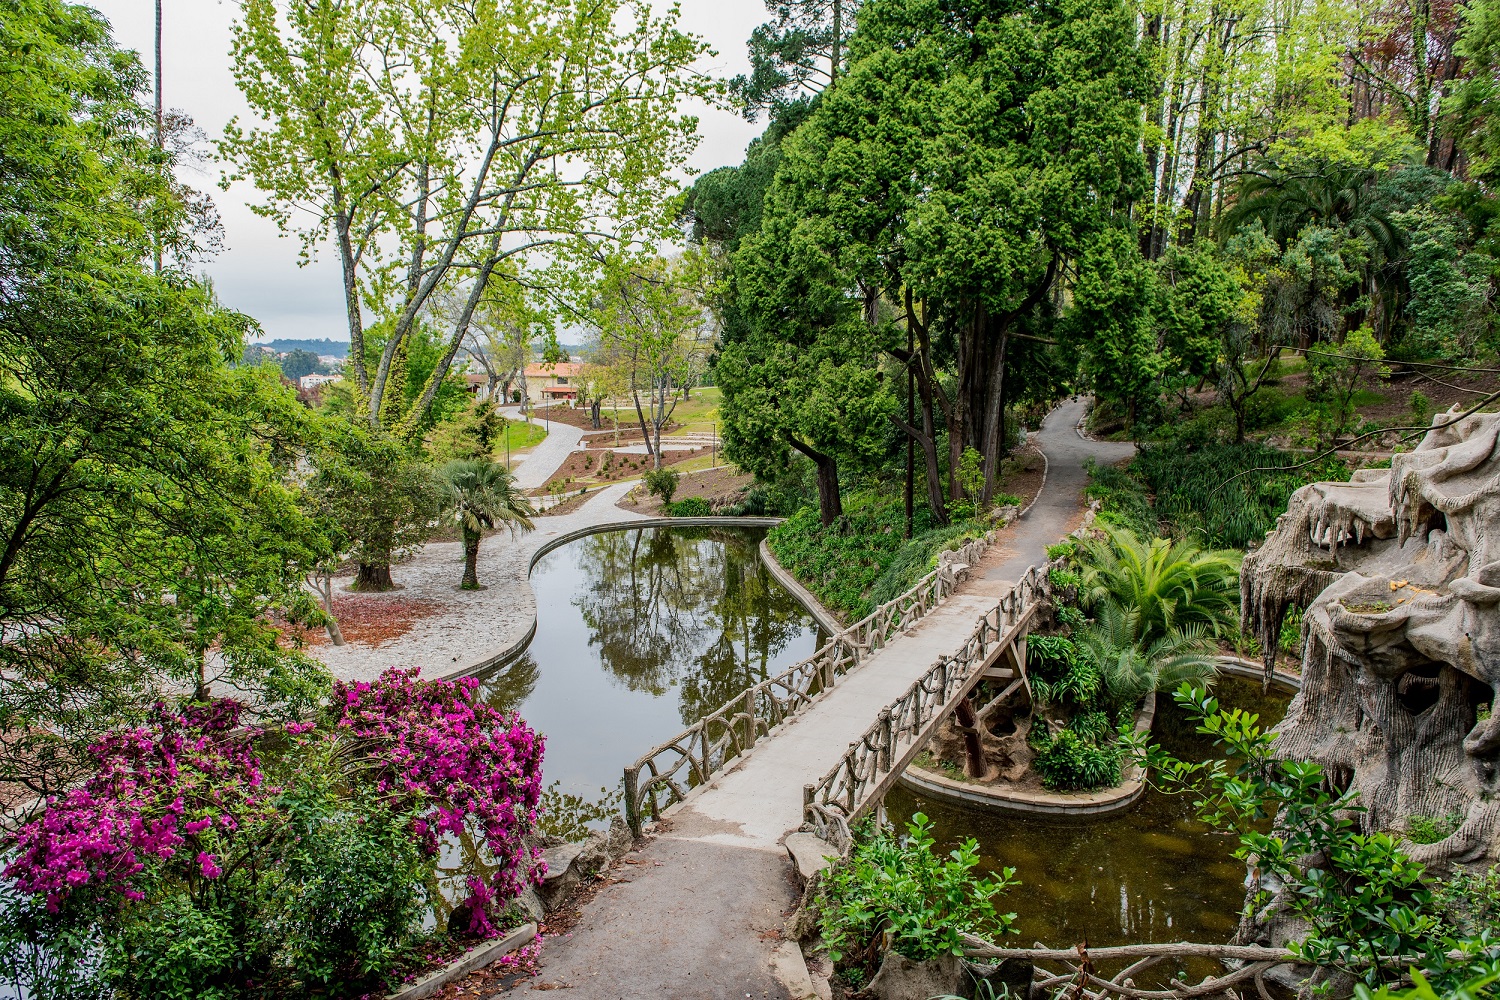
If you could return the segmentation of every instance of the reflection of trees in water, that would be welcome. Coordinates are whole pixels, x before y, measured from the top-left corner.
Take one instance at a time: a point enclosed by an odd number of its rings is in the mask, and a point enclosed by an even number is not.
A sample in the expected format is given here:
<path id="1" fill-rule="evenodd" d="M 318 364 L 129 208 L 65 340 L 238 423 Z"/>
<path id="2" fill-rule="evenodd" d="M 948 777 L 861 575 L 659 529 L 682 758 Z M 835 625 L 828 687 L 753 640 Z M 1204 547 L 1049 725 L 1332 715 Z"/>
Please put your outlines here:
<path id="1" fill-rule="evenodd" d="M 758 557 L 755 542 L 744 533 L 647 529 L 594 535 L 582 541 L 581 566 L 589 583 L 575 600 L 606 669 L 630 689 L 662 695 L 675 683 L 681 686 L 683 720 L 688 723 L 720 705 L 767 675 L 769 663 L 805 627 L 802 610 L 790 595 L 772 583 Z"/>
<path id="2" fill-rule="evenodd" d="M 510 662 L 480 675 L 479 698 L 496 709 L 506 711 L 517 709 L 531 694 L 538 680 L 539 666 L 532 654 L 528 651 Z"/>

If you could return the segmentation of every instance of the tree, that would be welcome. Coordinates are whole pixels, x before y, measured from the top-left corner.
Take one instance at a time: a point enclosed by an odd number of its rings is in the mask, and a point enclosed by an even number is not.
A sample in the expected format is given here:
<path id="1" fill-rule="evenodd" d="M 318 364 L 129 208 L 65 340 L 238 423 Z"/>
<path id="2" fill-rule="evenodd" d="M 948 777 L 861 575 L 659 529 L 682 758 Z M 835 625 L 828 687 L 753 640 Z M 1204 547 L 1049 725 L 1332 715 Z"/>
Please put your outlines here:
<path id="1" fill-rule="evenodd" d="M 325 370 L 318 355 L 304 349 L 295 349 L 279 360 L 278 364 L 284 377 L 295 382 L 303 376 L 311 374 L 323 374 Z"/>
<path id="2" fill-rule="evenodd" d="M 912 370 L 920 397 L 922 425 L 903 428 L 924 452 L 930 488 L 941 465 L 950 486 L 965 447 L 984 456 L 984 500 L 991 499 L 1003 452 L 1006 369 L 1013 342 L 1038 335 L 1065 259 L 1076 259 L 1102 230 L 1124 227 L 1129 203 L 1142 186 L 1139 92 L 1147 80 L 1130 11 L 1112 0 L 1080 0 L 1058 7 L 1035 5 L 1001 13 L 982 3 L 957 3 L 939 19 L 919 0 L 870 0 L 860 10 L 860 29 L 851 40 L 849 70 L 820 100 L 808 120 L 783 142 L 776 180 L 767 197 L 763 229 L 789 228 L 798 219 L 846 278 L 845 295 L 862 305 L 867 324 L 882 323 L 882 302 L 904 317 L 915 346 L 910 355 L 900 346 L 905 337 L 888 336 L 889 352 Z M 937 375 L 946 353 L 954 359 L 955 379 L 950 387 Z M 948 434 L 946 462 L 936 455 L 939 432 Z M 771 223 L 773 212 L 789 221 Z"/>
<path id="3" fill-rule="evenodd" d="M 706 262 L 700 254 L 691 253 L 675 258 L 650 258 L 613 264 L 600 285 L 590 315 L 603 348 L 625 376 L 648 453 L 653 456 L 653 468 L 661 468 L 661 433 L 678 403 L 677 391 L 700 378 L 709 341 L 709 316 L 705 301 Z"/>
<path id="4" fill-rule="evenodd" d="M 766 6 L 775 19 L 754 29 L 748 43 L 751 73 L 733 78 L 729 90 L 742 102 L 745 118 L 753 122 L 763 109 L 774 114 L 806 93 L 816 94 L 832 84 L 841 72 L 843 57 L 861 0 L 766 0 Z"/>
<path id="5" fill-rule="evenodd" d="M 312 511 L 334 527 L 335 548 L 355 558 L 357 569 L 353 590 L 383 591 L 395 588 L 390 571 L 392 560 L 410 552 L 426 541 L 440 512 L 439 491 L 431 470 L 419 461 L 410 445 L 389 435 L 335 418 L 329 421 L 323 439 L 313 453 L 314 472 L 306 488 Z"/>
<path id="6" fill-rule="evenodd" d="M 440 472 L 444 503 L 460 527 L 464 544 L 465 567 L 460 586 L 464 589 L 478 589 L 477 558 L 483 531 L 504 523 L 513 533 L 518 529 L 531 530 L 534 526 L 531 520 L 538 513 L 516 487 L 511 473 L 502 465 L 483 459 L 471 460 L 456 460 L 445 465 Z"/>
<path id="7" fill-rule="evenodd" d="M 1214 644 L 1202 622 L 1178 625 L 1143 639 L 1139 608 L 1123 608 L 1108 597 L 1093 609 L 1094 621 L 1077 630 L 1073 640 L 1078 660 L 1098 674 L 1109 709 L 1114 713 L 1137 705 L 1150 692 L 1170 692 L 1185 684 L 1200 686 L 1215 675 Z"/>
<path id="8" fill-rule="evenodd" d="M 560 272 L 589 267 L 604 246 L 663 237 L 670 226 L 671 176 L 694 145 L 694 120 L 675 111 L 682 97 L 712 97 L 715 85 L 689 69 L 705 46 L 675 28 L 676 13 L 654 19 L 647 4 L 620 0 L 582 6 L 556 0 L 477 5 L 450 0 L 355 0 L 340 4 L 248 0 L 234 29 L 233 60 L 238 85 L 266 126 L 231 124 L 219 146 L 235 167 L 227 180 L 251 179 L 268 197 L 258 210 L 301 238 L 305 257 L 330 240 L 340 261 L 351 351 L 351 370 L 367 420 L 380 426 L 398 357 L 420 316 L 446 290 L 461 295 L 462 305 L 450 319 L 438 363 L 391 432 L 413 441 L 493 281 L 521 280 L 527 260 L 540 253 Z M 366 362 L 364 314 L 367 307 L 390 320 L 389 335 L 374 366 Z"/>
<path id="9" fill-rule="evenodd" d="M 227 684 L 252 693 L 258 714 L 301 712 L 326 690 L 327 674 L 311 657 L 282 643 L 272 615 L 308 622 L 317 615 L 301 576 L 328 551 L 318 524 L 302 515 L 288 473 L 307 433 L 306 411 L 264 369 L 234 368 L 254 323 L 217 303 L 209 288 L 179 267 L 197 248 L 191 214 L 169 176 L 174 153 L 154 143 L 154 116 L 145 98 L 148 77 L 135 57 L 116 48 L 103 21 L 86 8 L 38 0 L 0 9 L 0 57 L 10 69 L 0 79 L 0 431 L 0 747 L 0 783 L 8 800 L 25 801 L 71 788 L 91 742 L 110 725 L 138 720 L 155 700 Z M 158 246 L 166 250 L 160 274 L 150 265 Z"/>

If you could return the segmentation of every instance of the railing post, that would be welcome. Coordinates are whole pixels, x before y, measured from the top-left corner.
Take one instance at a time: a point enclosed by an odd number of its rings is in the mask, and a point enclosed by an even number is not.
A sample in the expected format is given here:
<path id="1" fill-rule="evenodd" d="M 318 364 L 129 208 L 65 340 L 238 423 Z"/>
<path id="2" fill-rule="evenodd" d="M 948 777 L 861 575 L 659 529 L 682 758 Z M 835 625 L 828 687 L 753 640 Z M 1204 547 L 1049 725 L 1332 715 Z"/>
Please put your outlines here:
<path id="1" fill-rule="evenodd" d="M 891 708 L 887 707 L 881 710 L 879 718 L 880 726 L 880 746 L 877 757 L 877 773 L 888 773 L 891 769 L 892 765 L 893 733 Z"/>
<path id="2" fill-rule="evenodd" d="M 745 692 L 744 699 L 744 712 L 746 716 L 745 729 L 745 739 L 744 746 L 747 750 L 755 745 L 758 735 L 758 728 L 756 724 L 756 692 L 754 686 Z"/>
<path id="3" fill-rule="evenodd" d="M 623 780 L 626 818 L 627 824 L 634 837 L 639 838 L 643 835 L 641 819 L 637 800 L 639 767 L 629 767 L 624 770 Z"/>
<path id="4" fill-rule="evenodd" d="M 811 822 L 812 818 L 811 808 L 815 801 L 815 786 L 810 783 L 803 786 L 803 816 L 804 822 Z"/>

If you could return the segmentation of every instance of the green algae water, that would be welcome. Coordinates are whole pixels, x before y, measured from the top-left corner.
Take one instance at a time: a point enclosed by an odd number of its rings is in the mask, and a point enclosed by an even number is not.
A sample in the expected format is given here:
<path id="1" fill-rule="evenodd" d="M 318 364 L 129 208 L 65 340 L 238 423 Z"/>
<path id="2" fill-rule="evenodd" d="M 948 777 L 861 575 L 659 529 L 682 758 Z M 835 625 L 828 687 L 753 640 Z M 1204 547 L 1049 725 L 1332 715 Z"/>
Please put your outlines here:
<path id="1" fill-rule="evenodd" d="M 811 655 L 821 640 L 812 616 L 769 574 L 757 551 L 765 529 L 658 527 L 601 532 L 569 543 L 541 557 L 530 575 L 538 606 L 536 633 L 523 656 L 482 679 L 482 694 L 493 706 L 519 710 L 528 723 L 547 738 L 543 780 L 565 792 L 597 800 L 601 790 L 618 787 L 625 766 L 752 686 Z"/>
<path id="2" fill-rule="evenodd" d="M 986 870 L 1014 867 L 1020 883 L 1001 902 L 1002 911 L 1017 911 L 1016 930 L 1007 940 L 1020 948 L 1037 943 L 1066 948 L 1083 941 L 1097 947 L 1134 943 L 1183 941 L 1224 942 L 1234 932 L 1244 897 L 1245 865 L 1232 856 L 1238 839 L 1216 832 L 1197 820 L 1188 796 L 1168 796 L 1151 789 L 1130 810 L 1118 815 L 1092 819 L 1061 820 L 965 808 L 925 798 L 899 786 L 886 799 L 892 821 L 902 825 L 918 809 L 935 821 L 941 850 L 946 851 L 970 835 L 979 842 Z M 1198 761 L 1216 755 L 1211 740 L 1200 736 L 1169 695 L 1159 698 L 1153 737 L 1181 758 Z M 1290 695 L 1275 691 L 1263 696 L 1258 683 L 1222 677 L 1213 689 L 1224 708 L 1238 707 L 1258 713 L 1266 729 L 1282 720 Z"/>

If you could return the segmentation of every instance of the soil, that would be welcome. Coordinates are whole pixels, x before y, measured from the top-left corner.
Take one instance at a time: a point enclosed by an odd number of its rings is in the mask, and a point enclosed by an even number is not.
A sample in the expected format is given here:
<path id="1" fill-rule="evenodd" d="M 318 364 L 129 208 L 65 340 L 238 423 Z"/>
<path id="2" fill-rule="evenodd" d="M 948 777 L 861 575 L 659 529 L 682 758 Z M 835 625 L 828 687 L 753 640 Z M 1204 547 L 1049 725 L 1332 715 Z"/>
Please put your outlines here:
<path id="1" fill-rule="evenodd" d="M 651 468 L 651 456 L 626 453 L 618 454 L 611 450 L 584 450 L 572 452 L 543 486 L 532 491 L 532 495 L 546 495 L 557 485 L 572 492 L 582 485 L 605 485 L 638 477 Z M 708 449 L 698 448 L 663 451 L 664 464 L 671 465 L 685 461 Z"/>
<path id="2" fill-rule="evenodd" d="M 590 410 L 585 407 L 571 407 L 559 405 L 544 408 L 540 405 L 533 405 L 530 414 L 533 420 L 541 421 L 548 420 L 581 428 L 587 431 L 607 431 L 612 441 L 614 427 L 611 415 L 601 414 L 601 428 L 594 428 Z M 633 414 L 620 417 L 620 428 L 622 439 L 629 430 L 633 429 L 639 441 L 640 430 L 638 421 Z M 663 435 L 675 429 L 680 425 L 669 421 L 663 428 Z"/>
<path id="3" fill-rule="evenodd" d="M 754 481 L 753 475 L 741 472 L 731 464 L 684 474 L 673 498 L 678 500 L 693 497 L 703 497 L 715 511 L 740 502 Z M 616 505 L 622 509 L 649 516 L 663 516 L 663 505 L 658 497 L 637 489 Z"/>
<path id="4" fill-rule="evenodd" d="M 346 642 L 377 648 L 407 633 L 417 622 L 446 610 L 443 604 L 437 601 L 399 596 L 395 593 L 380 594 L 336 594 L 334 598 L 334 613 Z M 300 635 L 305 643 L 316 646 L 329 643 L 326 628 L 298 628 L 292 630 Z"/>
<path id="5" fill-rule="evenodd" d="M 1033 445 L 1016 450 L 1002 463 L 1000 480 L 996 483 L 996 492 L 1010 494 L 1020 497 L 1023 511 L 1035 500 L 1042 488 L 1046 465 L 1039 449 Z"/>

